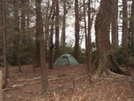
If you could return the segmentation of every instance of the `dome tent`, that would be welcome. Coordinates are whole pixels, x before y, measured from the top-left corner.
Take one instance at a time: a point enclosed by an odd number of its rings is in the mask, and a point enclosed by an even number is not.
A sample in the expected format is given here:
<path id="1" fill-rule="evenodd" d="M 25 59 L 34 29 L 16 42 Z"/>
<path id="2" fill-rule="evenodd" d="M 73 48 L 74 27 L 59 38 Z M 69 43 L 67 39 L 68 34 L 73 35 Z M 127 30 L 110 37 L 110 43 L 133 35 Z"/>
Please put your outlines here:
<path id="1" fill-rule="evenodd" d="M 55 62 L 54 65 L 79 65 L 78 61 L 72 56 L 69 54 L 65 54 L 61 55 Z"/>

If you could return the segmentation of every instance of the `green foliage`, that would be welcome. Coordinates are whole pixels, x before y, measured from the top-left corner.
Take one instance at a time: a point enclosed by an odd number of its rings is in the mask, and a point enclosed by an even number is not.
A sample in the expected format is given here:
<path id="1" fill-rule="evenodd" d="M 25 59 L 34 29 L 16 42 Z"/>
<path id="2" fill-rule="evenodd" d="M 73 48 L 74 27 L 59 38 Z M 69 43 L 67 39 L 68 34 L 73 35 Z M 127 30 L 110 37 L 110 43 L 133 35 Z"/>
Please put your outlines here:
<path id="1" fill-rule="evenodd" d="M 97 51 L 95 49 L 92 53 L 92 63 L 97 57 Z"/>
<path id="2" fill-rule="evenodd" d="M 8 50 L 7 59 L 9 64 L 11 65 L 15 65 L 15 61 L 14 54 L 15 51 L 13 47 L 9 47 Z"/>
<path id="3" fill-rule="evenodd" d="M 134 38 L 133 37 L 131 44 L 129 44 L 129 52 L 131 56 L 134 56 L 134 40 L 133 42 Z"/>
<path id="4" fill-rule="evenodd" d="M 86 61 L 86 50 L 85 49 L 81 49 L 79 55 L 79 61 L 78 59 L 79 63 L 85 63 Z"/>
<path id="5" fill-rule="evenodd" d="M 125 56 L 126 52 L 125 50 L 119 47 L 117 48 L 116 46 L 116 50 L 114 47 L 114 55 L 116 60 L 119 64 L 123 64 L 130 65 L 134 64 L 134 54 L 130 49 L 129 52 L 129 57 L 126 58 Z"/>
<path id="6" fill-rule="evenodd" d="M 29 49 L 26 45 L 22 44 L 20 46 L 20 61 L 21 65 L 27 64 L 31 64 L 33 61 L 33 57 L 31 57 L 31 54 L 35 54 L 35 48 L 33 48 L 32 53 L 31 53 Z M 8 50 L 7 59 L 9 64 L 12 65 L 16 65 L 16 51 L 14 47 L 14 45 L 8 48 Z"/>
<path id="7" fill-rule="evenodd" d="M 114 54 L 116 61 L 120 64 L 121 64 L 125 63 L 126 65 L 127 61 L 127 60 L 124 56 L 126 51 L 119 47 L 115 49 L 114 50 Z"/>
<path id="8" fill-rule="evenodd" d="M 128 61 L 128 65 L 130 65 L 134 64 L 134 56 L 130 56 L 127 60 Z"/>
<path id="9" fill-rule="evenodd" d="M 21 64 L 31 64 L 32 61 L 30 60 L 33 60 L 31 56 L 31 52 L 30 52 L 29 48 L 27 46 L 23 45 L 20 50 L 21 58 Z M 35 54 L 35 48 L 32 52 L 34 52 L 32 54 Z"/>

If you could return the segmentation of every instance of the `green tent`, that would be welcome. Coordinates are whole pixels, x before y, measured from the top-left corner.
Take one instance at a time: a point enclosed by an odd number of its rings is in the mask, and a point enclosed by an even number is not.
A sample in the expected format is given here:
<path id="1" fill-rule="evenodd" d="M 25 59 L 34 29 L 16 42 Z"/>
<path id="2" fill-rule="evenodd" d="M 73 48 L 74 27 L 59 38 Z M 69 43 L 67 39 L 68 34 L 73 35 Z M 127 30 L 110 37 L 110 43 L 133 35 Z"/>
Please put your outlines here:
<path id="1" fill-rule="evenodd" d="M 79 65 L 78 61 L 72 56 L 69 54 L 65 54 L 61 55 L 55 62 L 54 65 Z"/>

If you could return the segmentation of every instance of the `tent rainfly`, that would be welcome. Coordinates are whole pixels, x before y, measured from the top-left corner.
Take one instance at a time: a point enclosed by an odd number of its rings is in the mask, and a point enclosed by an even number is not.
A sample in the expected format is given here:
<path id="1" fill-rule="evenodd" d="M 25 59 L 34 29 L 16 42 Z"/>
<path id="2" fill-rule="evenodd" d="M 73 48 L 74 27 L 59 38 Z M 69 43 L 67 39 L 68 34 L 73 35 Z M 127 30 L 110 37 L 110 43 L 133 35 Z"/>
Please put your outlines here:
<path id="1" fill-rule="evenodd" d="M 78 61 L 72 56 L 69 54 L 65 54 L 61 55 L 55 62 L 54 65 L 79 65 Z"/>

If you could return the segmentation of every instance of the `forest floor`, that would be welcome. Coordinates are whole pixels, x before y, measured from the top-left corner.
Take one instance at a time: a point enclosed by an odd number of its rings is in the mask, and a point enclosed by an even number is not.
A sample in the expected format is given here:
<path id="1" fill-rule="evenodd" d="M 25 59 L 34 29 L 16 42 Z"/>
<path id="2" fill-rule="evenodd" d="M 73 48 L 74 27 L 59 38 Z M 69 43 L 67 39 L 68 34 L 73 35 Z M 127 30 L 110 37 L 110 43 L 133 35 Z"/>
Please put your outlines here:
<path id="1" fill-rule="evenodd" d="M 54 70 L 49 70 L 48 68 L 48 81 L 50 93 L 41 94 L 41 87 L 40 72 L 40 68 L 36 68 L 36 72 L 33 72 L 33 68 L 32 65 L 28 65 L 22 66 L 22 73 L 18 73 L 18 67 L 9 67 L 10 74 L 10 78 L 8 80 L 9 84 L 9 87 L 3 90 L 3 101 L 134 101 L 134 68 L 129 69 L 133 74 L 132 76 L 128 76 L 118 75 L 119 76 L 112 75 L 105 77 L 97 77 L 94 75 L 91 76 L 91 84 L 90 81 L 90 76 L 86 74 L 86 66 L 82 64 L 83 65 L 71 66 L 54 66 Z M 3 68 L 0 68 L 0 70 L 4 71 L 3 70 Z"/>

